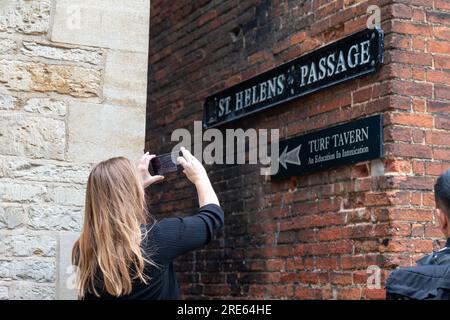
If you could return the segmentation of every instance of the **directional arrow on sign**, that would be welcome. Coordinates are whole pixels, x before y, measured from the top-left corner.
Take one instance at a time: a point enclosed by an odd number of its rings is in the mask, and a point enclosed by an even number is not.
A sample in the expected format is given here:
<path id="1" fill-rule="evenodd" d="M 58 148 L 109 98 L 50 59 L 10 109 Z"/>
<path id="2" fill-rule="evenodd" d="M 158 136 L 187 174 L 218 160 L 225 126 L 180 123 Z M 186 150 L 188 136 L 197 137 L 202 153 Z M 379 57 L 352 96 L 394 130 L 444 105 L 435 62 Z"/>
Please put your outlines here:
<path id="1" fill-rule="evenodd" d="M 288 151 L 288 147 L 287 145 L 283 152 L 280 156 L 279 161 L 284 168 L 287 169 L 287 163 L 298 165 L 301 165 L 300 157 L 299 156 L 300 150 L 302 145 L 301 144 L 297 146 L 297 147 L 290 151 Z"/>

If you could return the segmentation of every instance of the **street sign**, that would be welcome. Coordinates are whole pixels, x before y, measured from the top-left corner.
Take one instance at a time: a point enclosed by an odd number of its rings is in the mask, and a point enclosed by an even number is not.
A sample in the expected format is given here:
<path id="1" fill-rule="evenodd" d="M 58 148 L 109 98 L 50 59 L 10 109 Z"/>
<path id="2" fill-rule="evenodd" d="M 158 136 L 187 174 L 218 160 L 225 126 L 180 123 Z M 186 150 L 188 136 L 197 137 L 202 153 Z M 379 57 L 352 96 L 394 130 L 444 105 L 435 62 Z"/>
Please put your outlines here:
<path id="1" fill-rule="evenodd" d="M 383 41 L 383 31 L 379 29 L 366 29 L 293 60 L 206 98 L 204 106 L 203 123 L 205 128 L 215 127 L 220 125 L 249 115 L 325 88 L 369 74 L 376 72 L 383 61 L 384 46 Z"/>
<path id="2" fill-rule="evenodd" d="M 340 125 L 281 141 L 279 145 L 280 154 L 279 159 L 280 164 L 278 173 L 275 176 L 276 178 L 303 174 L 315 170 L 324 169 L 341 165 L 366 161 L 376 159 L 383 156 L 383 115 L 376 115 Z"/>

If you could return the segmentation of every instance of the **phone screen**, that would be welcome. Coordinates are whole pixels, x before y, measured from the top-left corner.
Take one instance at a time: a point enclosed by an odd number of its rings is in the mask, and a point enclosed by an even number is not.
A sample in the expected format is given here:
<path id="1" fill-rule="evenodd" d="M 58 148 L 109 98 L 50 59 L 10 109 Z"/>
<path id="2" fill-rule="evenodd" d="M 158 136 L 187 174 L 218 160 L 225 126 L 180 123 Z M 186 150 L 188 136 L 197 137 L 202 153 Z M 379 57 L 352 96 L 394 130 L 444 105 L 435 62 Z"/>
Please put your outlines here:
<path id="1" fill-rule="evenodd" d="M 178 153 L 166 153 L 168 154 L 164 154 L 157 156 L 151 160 L 149 165 L 150 165 L 154 175 L 164 175 L 171 172 L 175 172 L 178 170 L 178 166 L 176 162 L 176 158 L 178 157 Z M 150 167 L 149 170 L 150 172 Z"/>

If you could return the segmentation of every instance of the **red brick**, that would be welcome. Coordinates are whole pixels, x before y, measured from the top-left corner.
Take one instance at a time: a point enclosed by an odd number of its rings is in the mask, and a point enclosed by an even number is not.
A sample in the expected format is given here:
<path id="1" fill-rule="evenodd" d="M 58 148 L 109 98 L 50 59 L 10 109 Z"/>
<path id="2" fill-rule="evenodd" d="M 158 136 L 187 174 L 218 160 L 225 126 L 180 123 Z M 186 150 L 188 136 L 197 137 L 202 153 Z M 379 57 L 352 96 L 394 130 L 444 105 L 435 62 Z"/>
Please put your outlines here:
<path id="1" fill-rule="evenodd" d="M 412 240 L 410 239 L 398 240 L 395 239 L 390 241 L 387 247 L 387 250 L 391 252 L 411 252 L 409 251 L 415 252 L 428 253 L 432 251 L 433 250 L 432 246 L 432 242 L 429 240 Z"/>
<path id="2" fill-rule="evenodd" d="M 438 131 L 427 131 L 426 136 L 426 142 L 427 144 L 438 145 L 450 146 L 450 132 Z"/>
<path id="3" fill-rule="evenodd" d="M 433 88 L 431 83 L 427 83 L 410 81 L 393 81 L 390 83 L 392 91 L 401 94 L 411 96 L 415 96 L 432 97 Z"/>
<path id="4" fill-rule="evenodd" d="M 425 237 L 429 237 L 438 238 L 443 237 L 443 234 L 441 230 L 438 226 L 427 226 L 426 228 L 425 226 L 425 231 L 424 235 Z"/>
<path id="5" fill-rule="evenodd" d="M 445 113 L 450 112 L 450 102 L 434 101 L 429 101 L 428 104 L 428 112 L 434 112 Z M 445 119 L 438 117 L 434 119 L 438 122 L 438 120 L 445 120 Z"/>
<path id="6" fill-rule="evenodd" d="M 424 193 L 423 196 L 423 205 L 426 207 L 433 207 L 435 206 L 435 202 L 434 193 Z"/>
<path id="7" fill-rule="evenodd" d="M 316 284 L 325 283 L 329 282 L 328 273 L 326 272 L 320 272 L 314 271 L 312 272 L 301 272 L 301 273 L 297 275 L 297 278 L 300 282 L 308 284 Z"/>
<path id="8" fill-rule="evenodd" d="M 197 26 L 200 27 L 210 21 L 217 17 L 217 15 L 218 15 L 216 10 L 212 10 L 203 15 L 198 19 Z"/>
<path id="9" fill-rule="evenodd" d="M 433 23 L 450 25 L 450 12 L 436 11 L 428 11 L 427 14 L 427 21 L 429 21 Z"/>
<path id="10" fill-rule="evenodd" d="M 397 0 L 398 3 L 404 3 L 410 6 L 417 6 L 426 8 L 431 7 L 433 7 L 433 3 L 428 0 Z"/>
<path id="11" fill-rule="evenodd" d="M 285 260 L 279 259 L 268 259 L 265 266 L 268 271 L 281 271 L 285 269 Z"/>
<path id="12" fill-rule="evenodd" d="M 449 60 L 448 56 L 435 54 L 433 58 L 434 58 L 434 64 L 435 68 L 446 69 L 450 69 L 450 58 Z"/>
<path id="13" fill-rule="evenodd" d="M 321 291 L 320 289 L 316 289 L 305 287 L 297 287 L 295 290 L 295 298 L 298 299 L 312 300 L 313 299 L 321 299 L 322 296 Z"/>
<path id="14" fill-rule="evenodd" d="M 419 160 L 413 160 L 412 163 L 413 173 L 417 175 L 424 175 L 425 170 L 424 167 L 424 162 Z"/>
<path id="15" fill-rule="evenodd" d="M 304 41 L 307 37 L 307 35 L 305 31 L 301 31 L 291 36 L 290 41 L 290 43 L 291 45 L 295 45 Z"/>
<path id="16" fill-rule="evenodd" d="M 304 269 L 303 259 L 300 257 L 291 257 L 286 260 L 286 269 L 289 270 L 300 270 Z"/>
<path id="17" fill-rule="evenodd" d="M 293 296 L 293 291 L 294 293 L 293 286 L 291 285 L 270 285 L 268 286 L 267 287 L 267 294 L 268 292 L 271 297 L 289 297 Z"/>
<path id="18" fill-rule="evenodd" d="M 428 52 L 432 53 L 449 54 L 450 54 L 450 46 L 448 41 L 441 41 L 429 40 L 428 43 Z"/>
<path id="19" fill-rule="evenodd" d="M 387 173 L 392 172 L 399 173 L 403 173 L 407 174 L 411 173 L 411 165 L 410 161 L 406 160 L 397 159 L 393 160 L 385 160 L 386 165 L 385 166 L 385 172 Z"/>
<path id="20" fill-rule="evenodd" d="M 407 127 L 386 127 L 384 131 L 384 132 L 385 141 L 390 141 L 399 142 L 397 141 L 411 142 L 412 138 L 412 129 Z"/>
<path id="21" fill-rule="evenodd" d="M 412 130 L 412 142 L 415 143 L 423 143 L 424 141 L 424 131 L 420 128 L 416 128 Z"/>
<path id="22" fill-rule="evenodd" d="M 372 96 L 372 87 L 368 87 L 359 90 L 353 93 L 353 103 L 359 103 L 361 102 L 370 100 Z"/>
<path id="23" fill-rule="evenodd" d="M 423 9 L 419 8 L 414 8 L 412 11 L 412 17 L 413 21 L 419 22 L 423 22 L 425 19 L 425 13 Z"/>
<path id="24" fill-rule="evenodd" d="M 450 100 L 450 86 L 440 85 L 435 85 L 434 90 L 435 88 L 435 98 L 440 99 L 445 99 Z"/>
<path id="25" fill-rule="evenodd" d="M 347 300 L 360 300 L 361 298 L 361 288 L 340 288 L 342 289 L 338 289 L 338 293 L 337 295 L 338 299 Z"/>
<path id="26" fill-rule="evenodd" d="M 439 118 L 435 119 L 435 128 L 437 129 L 441 129 L 450 130 L 450 119 L 442 118 Z M 450 103 L 449 104 L 450 106 Z"/>
<path id="27" fill-rule="evenodd" d="M 413 67 L 412 70 L 412 77 L 414 80 L 423 81 L 425 80 L 425 70 L 421 67 Z"/>
<path id="28" fill-rule="evenodd" d="M 265 51 L 260 51 L 248 57 L 248 61 L 250 65 L 255 64 L 262 61 L 267 61 L 269 58 L 269 54 Z"/>
<path id="29" fill-rule="evenodd" d="M 426 104 L 425 100 L 421 99 L 414 99 L 412 104 L 412 108 L 414 112 L 425 112 L 426 110 Z"/>
<path id="30" fill-rule="evenodd" d="M 386 144 L 386 152 L 395 156 L 401 157 L 414 158 L 420 158 L 431 159 L 433 156 L 433 151 L 430 146 L 425 145 L 401 144 Z"/>
<path id="31" fill-rule="evenodd" d="M 227 285 L 221 285 L 211 284 L 207 286 L 204 286 L 203 291 L 204 294 L 208 296 L 224 296 L 228 295 L 230 291 L 230 287 Z"/>
<path id="32" fill-rule="evenodd" d="M 341 268 L 345 270 L 357 269 L 361 269 L 361 268 L 365 269 L 370 266 L 373 265 L 379 265 L 381 257 L 381 255 L 369 255 L 366 254 L 362 255 L 358 255 L 342 256 L 341 259 Z"/>
<path id="33" fill-rule="evenodd" d="M 411 111 L 412 101 L 411 97 L 407 97 L 394 95 L 391 95 L 390 98 L 390 107 L 393 109 L 399 109 L 409 111 Z"/>
<path id="34" fill-rule="evenodd" d="M 363 291 L 362 295 L 365 299 L 384 300 L 386 299 L 386 290 L 383 288 L 378 289 L 374 289 L 364 288 Z"/>
<path id="35" fill-rule="evenodd" d="M 392 213 L 391 214 L 392 219 L 396 220 L 397 221 L 410 221 L 414 222 L 417 221 L 421 221 L 425 222 L 430 221 L 433 219 L 433 210 L 427 209 L 394 209 Z"/>
<path id="36" fill-rule="evenodd" d="M 415 190 L 427 190 L 431 189 L 433 184 L 433 180 L 431 177 L 415 176 L 394 176 L 391 181 L 397 187 L 402 190 L 410 189 Z"/>
<path id="37" fill-rule="evenodd" d="M 439 39 L 443 40 L 450 41 L 450 29 L 449 27 L 439 26 L 435 26 L 433 29 L 433 33 L 436 38 Z"/>
<path id="38" fill-rule="evenodd" d="M 433 148 L 433 156 L 435 160 L 449 160 L 450 158 L 450 149 Z"/>
<path id="39" fill-rule="evenodd" d="M 433 117 L 428 115 L 417 114 L 409 113 L 391 113 L 389 119 L 389 123 L 403 125 L 426 128 L 432 128 L 433 126 Z"/>
<path id="40" fill-rule="evenodd" d="M 396 62 L 409 65 L 415 65 L 423 67 L 424 66 L 432 66 L 432 58 L 431 54 L 418 52 L 396 50 L 391 53 L 392 62 Z M 413 47 L 417 50 L 418 49 L 424 49 L 425 45 L 423 42 L 420 46 L 417 42 Z M 405 76 L 400 76 L 397 71 L 396 75 L 402 78 L 405 78 Z"/>
<path id="41" fill-rule="evenodd" d="M 396 34 L 390 33 L 392 34 L 387 34 L 385 37 L 386 49 L 391 48 L 410 49 L 412 44 L 412 42 L 411 37 L 398 34 Z"/>
<path id="42" fill-rule="evenodd" d="M 434 0 L 434 4 L 436 9 L 439 9 L 450 10 L 450 2 L 449 4 L 448 0 Z"/>
<path id="43" fill-rule="evenodd" d="M 278 54 L 289 48 L 290 44 L 288 40 L 283 40 L 275 45 L 272 49 L 273 54 Z"/>
<path id="44" fill-rule="evenodd" d="M 403 4 L 394 4 L 390 6 L 389 5 L 388 9 L 391 16 L 397 18 L 401 18 L 410 19 L 412 16 L 412 11 L 410 6 Z"/>
<path id="45" fill-rule="evenodd" d="M 393 21 L 393 24 L 392 29 L 394 32 L 413 35 L 426 36 L 430 36 L 431 34 L 431 30 L 430 26 L 423 24 L 419 24 L 403 21 Z"/>
<path id="46" fill-rule="evenodd" d="M 320 270 L 336 270 L 338 267 L 338 261 L 337 257 L 317 257 L 315 261 L 315 267 Z"/>
<path id="47" fill-rule="evenodd" d="M 418 192 L 414 193 L 412 193 L 411 198 L 411 205 L 414 206 L 421 206 L 422 204 L 422 194 Z"/>

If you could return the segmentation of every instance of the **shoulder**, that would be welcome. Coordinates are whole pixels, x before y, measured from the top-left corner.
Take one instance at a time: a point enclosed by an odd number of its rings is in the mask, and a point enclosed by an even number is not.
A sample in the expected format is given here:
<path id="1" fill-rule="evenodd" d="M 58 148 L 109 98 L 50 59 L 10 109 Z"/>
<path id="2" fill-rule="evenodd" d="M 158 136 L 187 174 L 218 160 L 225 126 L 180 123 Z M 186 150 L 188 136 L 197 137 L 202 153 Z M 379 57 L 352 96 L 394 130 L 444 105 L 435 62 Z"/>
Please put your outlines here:
<path id="1" fill-rule="evenodd" d="M 425 256 L 417 261 L 417 264 L 422 266 L 427 265 L 445 265 L 450 264 L 450 248 L 445 248 L 441 250 Z"/>
<path id="2" fill-rule="evenodd" d="M 437 264 L 442 265 L 450 265 L 450 248 L 446 248 L 436 253 L 437 257 Z"/>

